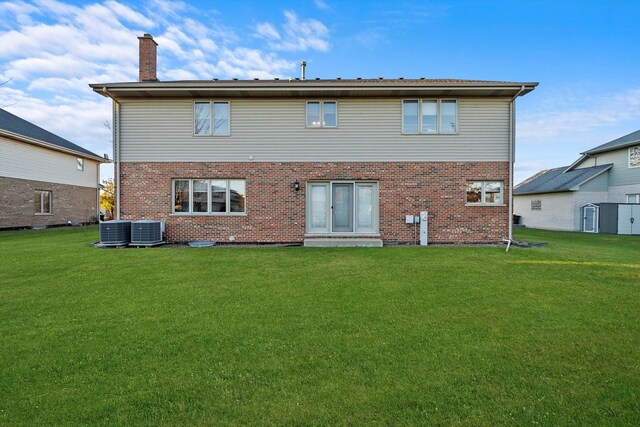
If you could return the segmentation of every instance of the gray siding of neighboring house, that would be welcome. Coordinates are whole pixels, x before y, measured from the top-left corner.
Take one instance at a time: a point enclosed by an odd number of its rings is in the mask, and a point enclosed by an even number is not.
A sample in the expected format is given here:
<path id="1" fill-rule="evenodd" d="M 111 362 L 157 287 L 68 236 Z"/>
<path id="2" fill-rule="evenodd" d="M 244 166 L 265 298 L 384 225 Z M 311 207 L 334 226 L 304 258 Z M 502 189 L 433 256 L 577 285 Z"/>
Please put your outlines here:
<path id="1" fill-rule="evenodd" d="M 85 187 L 98 188 L 98 162 L 89 159 L 85 159 L 83 172 L 77 169 L 77 160 L 78 156 L 57 151 L 22 142 L 15 141 L 4 137 L 0 137 L 0 176 L 14 178 L 71 185 Z"/>
<path id="2" fill-rule="evenodd" d="M 170 161 L 213 162 L 219 161 L 248 162 L 251 155 L 256 162 L 287 161 L 509 161 L 509 98 L 470 98 L 458 100 L 458 135 L 402 135 L 401 98 L 360 99 L 338 99 L 338 128 L 305 128 L 306 99 L 231 99 L 231 136 L 193 136 L 193 99 L 141 100 L 121 100 L 121 158 L 123 162 L 166 162 Z"/>
<path id="3" fill-rule="evenodd" d="M 609 170 L 609 186 L 616 186 L 636 184 L 640 184 L 640 167 L 629 168 L 629 148 L 623 148 L 618 150 L 593 155 L 577 166 L 579 168 L 589 167 L 595 165 L 611 164 L 615 165 Z"/>
<path id="4" fill-rule="evenodd" d="M 609 185 L 609 175 L 610 171 L 602 173 L 594 178 L 583 184 L 579 186 L 579 192 L 607 192 Z"/>

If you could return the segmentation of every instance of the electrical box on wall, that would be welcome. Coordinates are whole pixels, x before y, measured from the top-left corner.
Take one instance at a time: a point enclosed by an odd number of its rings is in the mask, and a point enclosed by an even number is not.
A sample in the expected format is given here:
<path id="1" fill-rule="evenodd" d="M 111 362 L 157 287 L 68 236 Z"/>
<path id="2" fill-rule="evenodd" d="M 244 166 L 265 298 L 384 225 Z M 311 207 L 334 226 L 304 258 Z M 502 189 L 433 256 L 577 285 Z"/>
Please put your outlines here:
<path id="1" fill-rule="evenodd" d="M 420 214 L 420 245 L 428 245 L 428 211 L 421 211 Z"/>

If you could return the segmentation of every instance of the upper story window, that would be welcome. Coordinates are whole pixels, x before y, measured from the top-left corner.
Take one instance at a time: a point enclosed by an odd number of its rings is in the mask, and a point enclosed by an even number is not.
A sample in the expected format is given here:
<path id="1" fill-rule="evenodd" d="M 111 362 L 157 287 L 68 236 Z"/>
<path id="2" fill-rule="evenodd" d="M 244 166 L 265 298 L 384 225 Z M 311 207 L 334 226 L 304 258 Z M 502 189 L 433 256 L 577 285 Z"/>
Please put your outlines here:
<path id="1" fill-rule="evenodd" d="M 246 181 L 242 179 L 175 179 L 173 182 L 173 207 L 172 212 L 182 214 L 242 214 L 246 212 Z"/>
<path id="2" fill-rule="evenodd" d="M 457 100 L 453 99 L 414 99 L 412 100 L 403 100 L 402 105 L 402 133 L 407 134 L 453 134 L 457 133 Z"/>
<path id="3" fill-rule="evenodd" d="M 82 171 L 84 170 L 84 159 L 82 158 L 77 158 L 77 170 Z"/>
<path id="4" fill-rule="evenodd" d="M 194 135 L 201 136 L 225 136 L 230 134 L 230 103 L 227 101 L 196 101 L 194 104 Z"/>
<path id="5" fill-rule="evenodd" d="M 337 101 L 307 101 L 306 106 L 306 127 L 317 128 L 323 127 L 326 128 L 333 128 L 337 127 Z"/>
<path id="6" fill-rule="evenodd" d="M 470 205 L 503 205 L 503 183 L 500 181 L 469 181 L 467 184 L 467 192 L 466 203 Z"/>
<path id="7" fill-rule="evenodd" d="M 629 148 L 629 167 L 633 168 L 636 167 L 640 167 L 640 146 L 637 146 Z"/>

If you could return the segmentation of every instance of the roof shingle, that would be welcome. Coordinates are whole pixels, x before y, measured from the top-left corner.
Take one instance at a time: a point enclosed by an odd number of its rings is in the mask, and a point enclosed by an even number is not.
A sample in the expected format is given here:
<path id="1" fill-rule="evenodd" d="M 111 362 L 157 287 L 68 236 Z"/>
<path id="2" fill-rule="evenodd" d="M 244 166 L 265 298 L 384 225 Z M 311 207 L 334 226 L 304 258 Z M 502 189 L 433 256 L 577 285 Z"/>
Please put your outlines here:
<path id="1" fill-rule="evenodd" d="M 556 168 L 541 172 L 535 176 L 525 181 L 514 188 L 514 195 L 533 194 L 569 191 L 570 189 L 591 179 L 603 172 L 612 167 L 611 163 L 587 168 L 576 169 L 566 172 L 567 167 Z"/>

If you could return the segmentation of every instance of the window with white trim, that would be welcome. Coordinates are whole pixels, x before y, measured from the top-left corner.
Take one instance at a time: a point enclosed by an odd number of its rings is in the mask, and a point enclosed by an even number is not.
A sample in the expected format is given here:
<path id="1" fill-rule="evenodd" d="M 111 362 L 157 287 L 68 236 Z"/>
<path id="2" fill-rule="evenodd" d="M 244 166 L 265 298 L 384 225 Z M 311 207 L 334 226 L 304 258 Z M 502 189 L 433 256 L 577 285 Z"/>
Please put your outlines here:
<path id="1" fill-rule="evenodd" d="M 629 167 L 631 168 L 640 167 L 640 146 L 636 146 L 634 147 L 630 147 L 629 150 Z"/>
<path id="2" fill-rule="evenodd" d="M 226 101 L 195 101 L 193 113 L 194 121 L 194 135 L 199 136 L 225 136 L 230 135 L 230 102 Z"/>
<path id="3" fill-rule="evenodd" d="M 306 127 L 315 128 L 333 128 L 337 127 L 337 101 L 306 101 Z"/>
<path id="4" fill-rule="evenodd" d="M 77 158 L 77 170 L 82 171 L 84 171 L 84 159 L 82 158 Z"/>
<path id="5" fill-rule="evenodd" d="M 173 179 L 173 205 L 172 212 L 178 214 L 242 214 L 246 212 L 246 181 L 243 179 Z"/>
<path id="6" fill-rule="evenodd" d="M 44 215 L 52 213 L 52 192 L 47 190 L 36 190 L 34 194 L 34 199 L 35 215 Z"/>
<path id="7" fill-rule="evenodd" d="M 471 205 L 503 205 L 503 181 L 467 181 L 466 204 Z"/>
<path id="8" fill-rule="evenodd" d="M 626 202 L 629 203 L 640 203 L 640 194 L 627 194 L 626 197 Z"/>
<path id="9" fill-rule="evenodd" d="M 454 134 L 458 132 L 457 119 L 457 99 L 411 99 L 402 101 L 402 134 Z"/>

